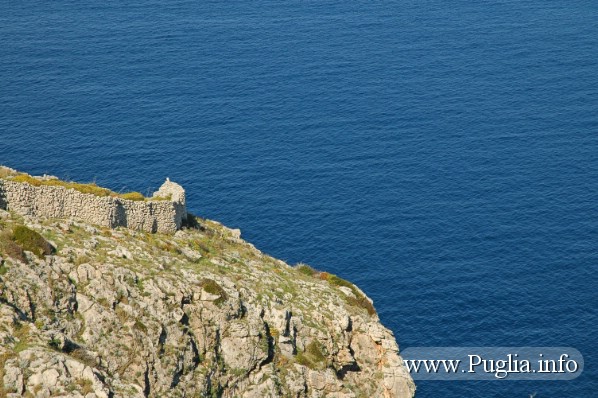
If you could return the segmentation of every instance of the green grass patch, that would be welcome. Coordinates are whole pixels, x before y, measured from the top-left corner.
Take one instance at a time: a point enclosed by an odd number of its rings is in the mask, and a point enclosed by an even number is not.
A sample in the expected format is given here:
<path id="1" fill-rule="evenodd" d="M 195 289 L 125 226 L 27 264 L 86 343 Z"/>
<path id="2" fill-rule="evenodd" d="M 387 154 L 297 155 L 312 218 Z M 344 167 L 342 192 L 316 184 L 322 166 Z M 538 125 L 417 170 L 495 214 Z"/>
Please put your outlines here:
<path id="1" fill-rule="evenodd" d="M 356 297 L 347 296 L 346 294 L 345 298 L 348 304 L 366 309 L 369 315 L 373 315 L 377 313 L 372 303 L 351 283 L 335 275 L 324 272 L 320 274 L 321 279 L 325 280 L 330 284 L 337 287 L 349 287 L 355 296 Z"/>
<path id="2" fill-rule="evenodd" d="M 96 367 L 97 366 L 95 358 L 92 354 L 88 352 L 83 348 L 80 347 L 68 353 L 70 356 L 82 363 L 92 368 Z"/>
<path id="3" fill-rule="evenodd" d="M 19 340 L 13 349 L 16 354 L 28 348 L 29 346 L 30 327 L 28 324 L 19 322 L 14 324 L 14 332 L 13 334 L 15 338 Z"/>
<path id="4" fill-rule="evenodd" d="M 229 298 L 224 290 L 218 283 L 211 279 L 206 278 L 200 281 L 199 286 L 207 293 L 220 296 L 219 298 L 213 302 L 218 305 L 222 303 Z"/>
<path id="5" fill-rule="evenodd" d="M 171 201 L 172 199 L 172 195 L 167 195 L 169 196 L 152 196 L 150 199 L 153 201 Z"/>
<path id="6" fill-rule="evenodd" d="M 94 392 L 93 386 L 93 382 L 90 380 L 81 378 L 77 378 L 75 381 L 70 383 L 66 388 L 67 392 L 72 393 L 76 391 L 84 396 Z"/>
<path id="7" fill-rule="evenodd" d="M 69 182 L 56 179 L 41 180 L 26 174 L 20 174 L 9 179 L 13 181 L 23 183 L 27 183 L 34 186 L 60 186 L 69 189 L 73 189 L 82 193 L 91 194 L 102 197 L 107 196 L 119 196 L 115 193 L 107 188 L 100 187 L 94 183 L 83 183 Z"/>
<path id="8" fill-rule="evenodd" d="M 140 320 L 136 320 L 133 326 L 136 329 L 142 332 L 147 333 L 148 329 L 146 325 L 141 322 Z"/>
<path id="9" fill-rule="evenodd" d="M 296 267 L 294 268 L 302 274 L 312 277 L 314 276 L 319 272 L 315 270 L 315 269 L 308 265 L 303 263 L 300 263 L 295 266 Z"/>
<path id="10" fill-rule="evenodd" d="M 369 315 L 373 315 L 377 313 L 373 305 L 366 297 L 361 294 L 359 294 L 355 296 L 357 297 L 346 296 L 346 300 L 348 304 L 366 309 Z"/>
<path id="11" fill-rule="evenodd" d="M 121 194 L 120 197 L 124 199 L 136 201 L 143 201 L 146 199 L 144 195 L 138 192 L 129 192 L 127 193 Z"/>
<path id="12" fill-rule="evenodd" d="M 14 352 L 8 351 L 10 352 L 5 352 L 1 354 L 0 355 L 0 381 L 4 381 L 3 380 L 5 372 L 5 365 L 8 360 L 13 358 L 16 354 Z M 7 393 L 17 393 L 17 391 L 10 391 L 6 390 L 3 382 L 0 382 L 0 398 L 3 398 L 7 396 Z"/>
<path id="13" fill-rule="evenodd" d="M 357 289 L 354 284 L 341 278 L 336 275 L 325 272 L 318 272 L 311 267 L 305 264 L 298 264 L 295 268 L 300 272 L 305 275 L 323 280 L 336 287 L 345 287 L 350 288 L 355 297 L 352 297 L 344 294 L 345 301 L 350 305 L 365 309 L 369 315 L 375 315 L 376 311 L 373 305 L 368 298 Z"/>
<path id="14" fill-rule="evenodd" d="M 295 358 L 298 363 L 302 365 L 306 366 L 314 370 L 321 370 L 326 367 L 326 363 L 325 348 L 318 340 L 313 340 L 305 347 L 305 351 L 298 352 Z"/>
<path id="15" fill-rule="evenodd" d="M 25 263 L 27 262 L 27 259 L 22 248 L 18 244 L 13 241 L 13 237 L 11 233 L 7 231 L 3 231 L 0 235 L 0 252 L 9 257 L 15 260 Z"/>
<path id="16" fill-rule="evenodd" d="M 76 380 L 76 382 L 79 387 L 79 391 L 82 395 L 86 396 L 86 395 L 94 392 L 93 384 L 92 380 L 80 378 Z"/>
<path id="17" fill-rule="evenodd" d="M 54 251 L 53 246 L 48 242 L 38 233 L 23 225 L 18 225 L 14 227 L 12 237 L 13 241 L 19 245 L 24 250 L 33 252 L 36 255 L 41 258 L 45 255 L 51 255 Z"/>

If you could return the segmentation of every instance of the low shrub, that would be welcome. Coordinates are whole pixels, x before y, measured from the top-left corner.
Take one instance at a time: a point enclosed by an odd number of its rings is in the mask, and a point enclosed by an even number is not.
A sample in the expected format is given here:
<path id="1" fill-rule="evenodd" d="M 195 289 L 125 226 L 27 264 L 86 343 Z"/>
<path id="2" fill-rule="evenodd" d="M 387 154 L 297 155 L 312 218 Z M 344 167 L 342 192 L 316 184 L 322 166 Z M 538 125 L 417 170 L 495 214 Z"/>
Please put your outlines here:
<path id="1" fill-rule="evenodd" d="M 48 242 L 38 233 L 21 224 L 13 228 L 13 240 L 24 250 L 33 252 L 36 255 L 41 258 L 45 255 L 51 255 L 54 251 L 53 246 Z"/>
<path id="2" fill-rule="evenodd" d="M 360 307 L 366 309 L 369 315 L 373 315 L 377 313 L 372 303 L 363 295 L 357 292 L 356 297 L 346 296 L 346 301 L 351 305 Z"/>
<path id="3" fill-rule="evenodd" d="M 376 314 L 376 310 L 370 300 L 356 288 L 354 284 L 341 278 L 336 275 L 325 272 L 319 272 L 319 273 L 312 268 L 303 264 L 301 264 L 296 267 L 300 272 L 310 276 L 317 277 L 322 280 L 326 281 L 331 285 L 337 287 L 345 287 L 350 288 L 355 297 L 345 295 L 345 299 L 349 305 L 360 307 L 365 309 L 370 316 Z"/>
<path id="4" fill-rule="evenodd" d="M 303 274 L 307 276 L 313 277 L 317 272 L 315 269 L 308 265 L 303 263 L 300 263 L 295 266 L 296 270 Z"/>
<path id="5" fill-rule="evenodd" d="M 93 382 L 92 381 L 88 379 L 78 378 L 76 382 L 80 389 L 79 391 L 82 395 L 86 396 L 86 395 L 94 392 Z"/>
<path id="6" fill-rule="evenodd" d="M 76 391 L 80 393 L 81 395 L 85 396 L 90 393 L 94 392 L 93 386 L 93 382 L 91 380 L 82 378 L 77 378 L 75 381 L 70 383 L 66 388 L 67 392 L 72 393 Z"/>
<path id="7" fill-rule="evenodd" d="M 324 353 L 325 349 L 323 345 L 316 340 L 312 340 L 305 348 L 305 350 L 301 352 L 298 352 L 295 358 L 298 363 L 311 369 L 316 370 L 320 370 L 326 367 L 326 357 Z"/>
<path id="8" fill-rule="evenodd" d="M 9 257 L 15 260 L 25 263 L 27 262 L 27 259 L 22 248 L 16 243 L 13 240 L 12 233 L 5 231 L 0 234 L 0 252 Z"/>
<path id="9" fill-rule="evenodd" d="M 188 212 L 186 217 L 183 221 L 183 227 L 191 229 L 203 230 L 204 229 L 201 225 L 201 220 L 196 216 Z"/>
<path id="10" fill-rule="evenodd" d="M 89 352 L 85 349 L 77 346 L 76 348 L 71 351 L 67 352 L 70 356 L 74 358 L 78 361 L 92 368 L 97 366 L 95 357 Z"/>
<path id="11" fill-rule="evenodd" d="M 199 282 L 199 286 L 207 293 L 220 296 L 219 298 L 213 302 L 218 305 L 226 301 L 228 297 L 225 291 L 218 283 L 211 279 L 206 278 Z"/>
<path id="12" fill-rule="evenodd" d="M 376 314 L 376 310 L 370 300 L 359 290 L 351 283 L 337 276 L 332 274 L 328 274 L 327 280 L 331 285 L 339 287 L 349 287 L 355 296 L 356 297 L 352 297 L 348 295 L 345 297 L 348 304 L 366 309 L 369 315 L 373 315 Z"/>

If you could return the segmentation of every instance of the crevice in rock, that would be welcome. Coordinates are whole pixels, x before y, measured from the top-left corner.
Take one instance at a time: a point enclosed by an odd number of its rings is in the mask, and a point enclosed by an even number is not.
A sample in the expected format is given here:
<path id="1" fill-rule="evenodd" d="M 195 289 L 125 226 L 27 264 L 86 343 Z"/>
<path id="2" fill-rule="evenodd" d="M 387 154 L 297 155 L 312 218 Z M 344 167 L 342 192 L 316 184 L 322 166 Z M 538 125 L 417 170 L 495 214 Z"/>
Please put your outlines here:
<path id="1" fill-rule="evenodd" d="M 346 327 L 346 332 L 352 332 L 353 322 L 351 317 L 348 317 L 347 328 Z"/>
<path id="2" fill-rule="evenodd" d="M 215 335 L 215 341 L 214 350 L 215 360 L 215 364 L 220 367 L 223 365 L 223 359 L 220 352 L 221 344 L 221 337 L 220 330 L 216 328 Z"/>
<path id="3" fill-rule="evenodd" d="M 80 345 L 68 339 L 65 339 L 63 345 L 61 349 L 64 353 L 70 354 L 77 350 L 81 350 L 82 348 Z"/>
<path id="4" fill-rule="evenodd" d="M 212 373 L 207 376 L 206 381 L 206 389 L 204 393 L 204 396 L 214 398 L 221 398 L 223 397 L 224 389 L 220 383 L 217 384 L 219 385 L 214 385 L 212 381 L 213 373 Z"/>
<path id="5" fill-rule="evenodd" d="M 71 315 L 74 315 L 75 311 L 76 313 L 78 308 L 78 303 L 75 297 L 73 295 L 70 299 L 69 297 L 67 308 L 67 313 Z"/>
<path id="6" fill-rule="evenodd" d="M 354 362 L 351 364 L 345 365 L 336 371 L 337 378 L 341 380 L 343 380 L 347 373 L 348 372 L 357 372 L 361 371 L 361 369 L 357 363 L 358 362 Z M 349 343 L 348 348 L 352 358 L 354 358 L 354 351 L 350 345 Z"/>
<path id="7" fill-rule="evenodd" d="M 195 337 L 190 327 L 189 317 L 185 312 L 179 321 L 184 328 L 183 332 L 188 338 L 188 346 L 191 351 L 192 355 L 191 361 L 193 365 L 193 370 L 197 368 L 201 360 Z M 180 359 L 181 364 L 180 369 L 180 375 L 178 375 L 179 378 L 185 372 L 184 365 L 184 352 Z M 164 342 L 166 339 L 166 331 L 163 327 L 160 339 L 162 338 L 162 334 L 164 334 Z M 164 351 L 164 345 L 162 342 L 161 347 L 161 355 Z M 175 381 L 176 375 L 173 378 L 173 382 L 175 385 L 178 384 L 178 380 Z"/>
<path id="8" fill-rule="evenodd" d="M 292 312 L 290 311 L 285 311 L 285 329 L 283 335 L 285 337 L 289 337 L 290 335 L 290 323 L 292 315 Z"/>
<path id="9" fill-rule="evenodd" d="M 144 387 L 143 394 L 144 392 L 144 397 L 148 398 L 151 392 L 151 388 L 149 374 L 150 368 L 149 363 L 146 363 L 146 369 L 144 373 Z"/>
<path id="10" fill-rule="evenodd" d="M 55 349 L 59 350 L 75 359 L 80 362 L 92 368 L 102 369 L 102 366 L 97 362 L 95 353 L 89 351 L 82 346 L 68 339 L 64 339 L 62 346 L 53 344 L 54 340 L 50 342 L 50 346 Z"/>
<path id="11" fill-rule="evenodd" d="M 192 302 L 192 297 L 189 295 L 183 295 L 181 299 L 181 310 L 185 304 L 186 305 L 193 303 Z"/>
<path id="12" fill-rule="evenodd" d="M 185 312 L 179 321 L 183 326 L 188 327 L 189 327 L 189 317 Z"/>
<path id="13" fill-rule="evenodd" d="M 239 306 L 237 315 L 239 319 L 246 317 L 247 313 L 247 309 L 243 302 L 244 301 L 239 300 Z M 260 315 L 263 319 L 263 315 L 261 313 Z M 263 309 L 262 312 L 263 314 Z"/>
<path id="14" fill-rule="evenodd" d="M 191 371 L 195 370 L 199 366 L 200 362 L 200 357 L 198 348 L 193 336 L 188 330 L 186 333 L 189 339 L 188 344 L 186 348 L 179 356 L 177 360 L 177 364 L 175 372 L 174 372 L 170 387 L 172 389 L 177 387 L 180 382 L 182 376 Z M 192 355 L 191 359 L 192 369 L 185 369 L 185 358 L 187 348 L 191 351 Z"/>
<path id="15" fill-rule="evenodd" d="M 170 387 L 172 389 L 176 387 L 179 383 L 180 379 L 184 372 L 184 353 L 179 356 L 178 360 L 177 367 L 173 375 L 172 381 Z"/>
<path id="16" fill-rule="evenodd" d="M 271 333 L 268 323 L 264 321 L 265 337 L 267 341 L 267 351 L 268 349 L 267 357 L 261 362 L 259 366 L 261 367 L 272 362 L 274 358 L 275 352 L 274 339 Z"/>
<path id="17" fill-rule="evenodd" d="M 158 341 L 159 351 L 159 355 L 161 358 L 164 354 L 165 350 L 164 346 L 167 339 L 167 332 L 166 327 L 162 324 L 161 331 Z"/>
<path id="18" fill-rule="evenodd" d="M 32 321 L 29 317 L 26 312 L 23 311 L 18 307 L 14 304 L 2 297 L 0 297 L 0 304 L 2 304 L 6 305 L 10 307 L 16 312 L 18 316 L 20 321 L 32 322 Z"/>
<path id="19" fill-rule="evenodd" d="M 31 315 L 31 319 L 34 323 L 36 319 L 36 306 L 33 299 L 32 298 L 29 291 L 26 292 L 27 299 L 29 303 L 29 307 Z"/>
<path id="20" fill-rule="evenodd" d="M 93 374 L 104 384 L 106 384 L 106 377 L 102 374 L 100 372 L 94 371 L 93 370 Z"/>
<path id="21" fill-rule="evenodd" d="M 78 301 L 76 297 L 76 291 L 75 291 L 73 296 L 71 300 L 72 308 L 72 313 L 77 312 L 78 310 Z"/>
<path id="22" fill-rule="evenodd" d="M 296 342 L 297 336 L 297 330 L 295 326 L 293 326 L 293 335 L 291 341 L 293 348 L 292 355 L 297 355 L 297 346 Z"/>
<path id="23" fill-rule="evenodd" d="M 343 380 L 348 372 L 357 372 L 361 371 L 361 369 L 355 361 L 354 363 L 347 365 L 342 366 L 341 368 L 336 371 L 336 374 L 338 379 Z"/>
<path id="24" fill-rule="evenodd" d="M 193 353 L 192 364 L 193 362 L 193 369 L 196 369 L 199 365 L 201 361 L 201 360 L 198 348 L 196 343 L 193 337 L 191 335 L 189 336 L 190 340 L 191 349 Z"/>

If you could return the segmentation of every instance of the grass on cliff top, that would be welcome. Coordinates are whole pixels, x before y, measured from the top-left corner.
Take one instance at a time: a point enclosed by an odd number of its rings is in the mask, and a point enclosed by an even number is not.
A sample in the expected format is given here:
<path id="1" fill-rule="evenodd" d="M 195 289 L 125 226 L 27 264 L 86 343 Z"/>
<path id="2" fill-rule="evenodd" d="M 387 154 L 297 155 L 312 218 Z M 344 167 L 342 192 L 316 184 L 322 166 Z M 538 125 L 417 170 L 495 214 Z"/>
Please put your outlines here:
<path id="1" fill-rule="evenodd" d="M 94 183 L 85 183 L 69 182 L 56 179 L 41 180 L 24 173 L 13 176 L 4 176 L 13 181 L 23 183 L 27 183 L 34 186 L 40 186 L 44 185 L 49 186 L 60 186 L 68 189 L 72 189 L 85 194 L 92 194 L 101 197 L 116 197 L 124 199 L 136 201 L 155 200 L 168 200 L 171 198 L 161 198 L 157 197 L 147 198 L 142 194 L 138 192 L 130 192 L 119 194 L 106 188 L 101 187 Z M 4 178 L 1 174 L 0 178 Z"/>
<path id="2" fill-rule="evenodd" d="M 337 287 L 345 287 L 350 288 L 355 297 L 349 296 L 347 295 L 345 298 L 348 304 L 366 309 L 369 315 L 375 315 L 376 311 L 373 305 L 352 283 L 341 278 L 336 275 L 325 272 L 318 271 L 306 264 L 301 263 L 296 265 L 295 269 L 304 275 L 326 281 L 331 285 Z"/>
<path id="3" fill-rule="evenodd" d="M 226 269 L 230 269 L 234 273 L 230 267 L 240 266 L 239 270 L 244 270 L 251 261 L 255 260 L 267 266 L 273 272 L 269 280 L 276 281 L 276 289 L 268 289 L 264 294 L 269 296 L 290 293 L 294 295 L 298 293 L 293 289 L 294 283 L 285 283 L 287 277 L 296 278 L 296 275 L 285 275 L 276 260 L 266 256 L 256 255 L 253 249 L 238 243 L 235 239 L 231 239 L 230 231 L 221 225 L 189 214 L 186 223 L 187 228 L 198 230 L 200 234 L 192 237 L 186 242 L 192 249 L 201 253 L 202 257 L 200 263 L 204 266 L 214 266 L 209 260 L 215 258 L 224 259 L 227 265 Z M 296 272 L 310 279 L 322 281 L 333 287 L 344 287 L 350 289 L 352 294 L 341 293 L 341 296 L 347 304 L 353 307 L 364 309 L 370 315 L 375 315 L 376 311 L 370 300 L 353 284 L 333 274 L 316 270 L 308 265 L 302 263 L 289 270 L 292 274 Z M 218 272 L 225 272 L 225 266 L 218 266 Z"/>

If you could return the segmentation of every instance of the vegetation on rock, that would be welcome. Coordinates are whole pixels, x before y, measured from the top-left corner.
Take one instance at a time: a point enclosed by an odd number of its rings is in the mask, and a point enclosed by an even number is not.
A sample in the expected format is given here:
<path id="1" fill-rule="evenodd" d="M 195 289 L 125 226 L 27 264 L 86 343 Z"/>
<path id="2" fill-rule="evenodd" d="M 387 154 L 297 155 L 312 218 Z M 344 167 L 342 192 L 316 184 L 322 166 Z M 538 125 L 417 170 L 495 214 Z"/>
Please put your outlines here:
<path id="1" fill-rule="evenodd" d="M 89 183 L 81 183 L 69 181 L 65 181 L 54 178 L 42 179 L 34 177 L 25 173 L 19 173 L 15 175 L 7 172 L 8 171 L 4 171 L 0 174 L 0 178 L 6 178 L 12 181 L 29 184 L 35 186 L 54 186 L 63 187 L 67 189 L 73 189 L 81 193 L 90 194 L 101 197 L 116 197 L 124 199 L 136 201 L 153 200 L 171 200 L 167 197 L 157 197 L 147 198 L 139 192 L 131 191 L 133 192 L 118 193 L 106 188 L 98 186 L 95 182 Z"/>
<path id="2" fill-rule="evenodd" d="M 317 271 L 306 265 L 294 267 L 266 255 L 239 238 L 239 233 L 216 222 L 189 216 L 186 228 L 173 235 L 154 234 L 121 228 L 114 230 L 76 221 L 22 217 L 0 211 L 0 342 L 0 398 L 17 393 L 32 396 L 65 396 L 82 397 L 92 393 L 98 398 L 121 396 L 140 398 L 166 396 L 243 396 L 249 398 L 293 396 L 303 398 L 330 396 L 347 397 L 411 397 L 415 388 L 397 353 L 398 349 L 392 335 L 359 298 L 371 303 L 355 286 L 334 275 Z M 51 257 L 46 257 L 48 239 L 58 247 Z M 43 257 L 18 255 L 25 247 Z"/>
<path id="3" fill-rule="evenodd" d="M 327 281 L 332 286 L 349 288 L 352 292 L 354 296 L 347 295 L 345 298 L 348 304 L 363 308 L 371 315 L 376 314 L 376 311 L 371 301 L 353 284 L 333 274 L 318 271 L 306 264 L 300 263 L 295 267 L 301 274 Z"/>
<path id="4" fill-rule="evenodd" d="M 43 257 L 45 255 L 49 255 L 53 253 L 54 249 L 51 244 L 47 241 L 37 232 L 23 225 L 18 225 L 13 228 L 12 238 L 16 244 L 18 244 L 23 250 L 32 252 L 39 257 Z"/>

